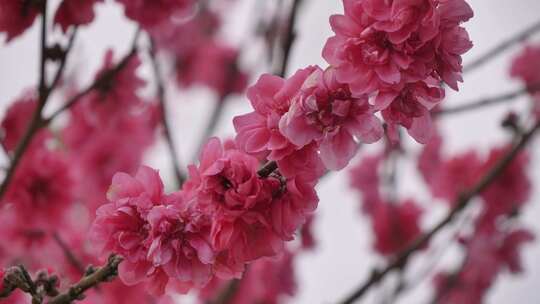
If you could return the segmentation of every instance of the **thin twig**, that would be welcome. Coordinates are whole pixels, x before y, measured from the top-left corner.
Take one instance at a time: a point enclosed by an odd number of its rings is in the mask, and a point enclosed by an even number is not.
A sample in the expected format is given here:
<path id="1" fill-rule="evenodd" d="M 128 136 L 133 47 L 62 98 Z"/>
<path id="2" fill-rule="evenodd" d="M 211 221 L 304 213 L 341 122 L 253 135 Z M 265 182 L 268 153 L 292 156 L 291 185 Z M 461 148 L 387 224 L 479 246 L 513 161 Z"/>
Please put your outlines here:
<path id="1" fill-rule="evenodd" d="M 78 270 L 80 274 L 84 274 L 85 273 L 85 269 L 82 263 L 81 262 L 57 233 L 56 232 L 52 234 L 54 239 L 62 250 L 65 256 L 72 265 Z"/>
<path id="2" fill-rule="evenodd" d="M 178 187 L 181 187 L 185 180 L 185 176 L 180 169 L 180 163 L 177 152 L 174 140 L 172 135 L 171 128 L 168 121 L 167 115 L 166 94 L 163 80 L 161 75 L 161 71 L 158 60 L 156 57 L 156 51 L 154 41 L 150 38 L 151 43 L 151 47 L 149 52 L 153 70 L 154 76 L 156 81 L 157 89 L 157 93 L 164 136 L 168 147 L 170 156 L 172 161 L 173 169 Z"/>
<path id="3" fill-rule="evenodd" d="M 13 176 L 16 168 L 28 146 L 29 145 L 34 134 L 41 128 L 43 121 L 42 116 L 42 112 L 48 99 L 49 93 L 47 87 L 46 63 L 47 59 L 46 55 L 47 47 L 47 2 L 46 0 L 41 3 L 41 37 L 40 70 L 38 92 L 39 97 L 37 106 L 32 115 L 31 121 L 26 130 L 22 138 L 15 148 L 15 151 L 6 173 L 5 177 L 0 187 L 0 200 L 2 199 Z"/>
<path id="4" fill-rule="evenodd" d="M 293 44 L 296 38 L 296 34 L 295 30 L 297 17 L 302 0 L 293 0 L 292 6 L 289 15 L 287 26 L 285 30 L 285 34 L 282 40 L 282 56 L 281 61 L 275 74 L 281 77 L 285 77 L 287 72 L 287 68 L 289 63 L 289 59 Z"/>
<path id="5" fill-rule="evenodd" d="M 382 280 L 388 274 L 394 270 L 398 269 L 408 262 L 409 257 L 415 252 L 426 244 L 440 231 L 448 224 L 452 222 L 457 215 L 468 205 L 471 199 L 483 191 L 509 166 L 512 161 L 518 154 L 528 143 L 532 138 L 535 133 L 540 127 L 540 120 L 526 133 L 518 141 L 507 154 L 502 157 L 477 184 L 468 191 L 464 192 L 458 199 L 453 208 L 442 220 L 427 233 L 416 239 L 408 248 L 403 251 L 390 263 L 382 269 L 374 269 L 370 277 L 358 288 L 350 295 L 339 303 L 350 304 L 361 298 L 370 288 Z"/>
<path id="6" fill-rule="evenodd" d="M 535 23 L 521 32 L 514 36 L 502 42 L 465 66 L 463 69 L 464 73 L 470 72 L 480 67 L 508 49 L 514 45 L 522 42 L 540 30 L 540 21 Z"/>
<path id="7" fill-rule="evenodd" d="M 107 282 L 117 276 L 118 270 L 118 265 L 124 260 L 119 256 L 115 255 L 111 255 L 108 260 L 107 264 L 102 267 L 97 269 L 90 274 L 85 276 L 77 283 L 73 285 L 65 292 L 55 297 L 48 302 L 48 304 L 69 304 L 76 300 L 81 299 L 85 291 L 98 285 L 103 282 Z"/>
<path id="8" fill-rule="evenodd" d="M 464 103 L 464 104 L 452 107 L 443 108 L 443 109 L 433 112 L 434 116 L 445 116 L 474 110 L 482 108 L 489 106 L 503 103 L 512 101 L 522 96 L 530 93 L 540 89 L 540 86 L 531 86 L 522 88 L 512 91 L 496 96 L 484 98 L 476 101 Z"/>

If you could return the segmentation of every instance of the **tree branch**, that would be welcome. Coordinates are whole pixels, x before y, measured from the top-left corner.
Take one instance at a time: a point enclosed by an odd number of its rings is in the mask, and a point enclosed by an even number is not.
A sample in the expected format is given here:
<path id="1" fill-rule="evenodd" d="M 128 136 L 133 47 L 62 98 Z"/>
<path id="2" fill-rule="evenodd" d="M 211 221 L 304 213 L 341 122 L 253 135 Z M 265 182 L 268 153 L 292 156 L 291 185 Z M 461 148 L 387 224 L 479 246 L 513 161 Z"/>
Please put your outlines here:
<path id="1" fill-rule="evenodd" d="M 433 115 L 438 116 L 444 116 L 461 113 L 474 110 L 479 109 L 493 105 L 500 104 L 506 102 L 512 101 L 524 95 L 540 90 L 540 85 L 531 86 L 525 87 L 496 96 L 484 98 L 476 101 L 470 102 L 465 103 L 457 106 L 444 108 L 437 111 L 433 112 Z"/>
<path id="2" fill-rule="evenodd" d="M 540 21 L 535 23 L 521 32 L 514 36 L 502 42 L 496 46 L 468 64 L 462 69 L 464 73 L 470 72 L 480 67 L 508 49 L 514 45 L 524 41 L 537 32 L 540 31 Z"/>
<path id="3" fill-rule="evenodd" d="M 161 75 L 161 70 L 158 61 L 156 57 L 156 53 L 155 44 L 150 36 L 151 45 L 149 53 L 152 65 L 154 76 L 156 81 L 157 89 L 157 94 L 160 110 L 161 117 L 164 136 L 168 147 L 172 162 L 173 168 L 174 173 L 178 187 L 181 187 L 185 180 L 185 176 L 180 169 L 180 162 L 178 158 L 178 154 L 176 148 L 169 123 L 167 117 L 166 95 L 165 91 L 164 82 Z"/>
<path id="4" fill-rule="evenodd" d="M 408 262 L 409 257 L 415 252 L 426 244 L 440 231 L 448 224 L 452 222 L 456 216 L 462 212 L 472 199 L 483 191 L 509 166 L 512 161 L 518 154 L 529 142 L 540 127 L 540 120 L 527 132 L 522 136 L 507 154 L 503 156 L 479 182 L 468 191 L 465 192 L 459 197 L 452 210 L 435 226 L 431 230 L 415 240 L 408 248 L 403 251 L 391 262 L 385 267 L 381 269 L 374 269 L 371 275 L 363 284 L 340 303 L 349 304 L 359 300 L 371 287 L 379 282 L 388 274 L 394 270 L 398 269 Z"/>
<path id="5" fill-rule="evenodd" d="M 118 265 L 124 260 L 119 256 L 115 255 L 111 255 L 108 260 L 107 264 L 102 267 L 97 269 L 93 272 L 85 276 L 77 283 L 73 285 L 65 292 L 55 297 L 48 302 L 48 304 L 69 304 L 73 301 L 81 299 L 84 295 L 84 292 L 91 288 L 95 287 L 101 283 L 110 281 L 117 276 L 118 270 Z"/>
<path id="6" fill-rule="evenodd" d="M 282 56 L 281 61 L 279 67 L 275 73 L 276 74 L 281 77 L 285 77 L 287 70 L 290 55 L 294 42 L 296 38 L 296 34 L 295 30 L 296 22 L 300 6 L 303 0 L 293 0 L 292 6 L 290 11 L 287 25 L 286 29 L 285 34 L 282 39 Z"/>

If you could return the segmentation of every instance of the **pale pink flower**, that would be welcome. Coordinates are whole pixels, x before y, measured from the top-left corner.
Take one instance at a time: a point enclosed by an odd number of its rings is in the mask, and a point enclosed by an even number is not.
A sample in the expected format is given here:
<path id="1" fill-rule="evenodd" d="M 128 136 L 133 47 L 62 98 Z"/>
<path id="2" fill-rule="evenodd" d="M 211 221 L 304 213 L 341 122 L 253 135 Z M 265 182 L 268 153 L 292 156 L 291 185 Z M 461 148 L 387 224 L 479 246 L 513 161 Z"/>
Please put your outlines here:
<path id="1" fill-rule="evenodd" d="M 358 190 L 362 196 L 362 212 L 368 214 L 373 213 L 377 205 L 382 199 L 382 195 L 380 189 L 381 185 L 380 184 L 382 180 L 379 171 L 382 163 L 385 159 L 384 153 L 378 153 L 373 155 L 368 155 L 362 158 L 360 162 L 350 170 L 349 174 L 350 178 L 350 186 L 356 190 Z"/>
<path id="2" fill-rule="evenodd" d="M 85 25 L 91 23 L 94 19 L 95 15 L 94 8 L 95 4 L 99 2 L 103 2 L 103 0 L 63 0 L 57 10 L 54 17 L 54 23 L 59 25 L 65 33 L 70 26 L 76 26 Z"/>
<path id="3" fill-rule="evenodd" d="M 7 42 L 10 42 L 14 38 L 20 35 L 30 27 L 31 27 L 40 11 L 39 1 L 29 1 L 29 2 L 18 0 L 3 0 L 0 4 L 0 33 L 7 33 Z"/>
<path id="4" fill-rule="evenodd" d="M 339 170 L 346 166 L 357 150 L 358 142 L 372 143 L 380 139 L 384 133 L 381 123 L 373 114 L 372 108 L 368 102 L 367 95 L 356 98 L 352 96 L 347 86 L 337 82 L 334 70 L 330 68 L 324 71 L 317 66 L 305 81 L 297 95 L 293 97 L 289 110 L 280 118 L 279 127 L 282 134 L 286 136 L 288 140 L 298 147 L 303 147 L 314 141 L 319 147 L 321 158 L 328 169 Z"/>

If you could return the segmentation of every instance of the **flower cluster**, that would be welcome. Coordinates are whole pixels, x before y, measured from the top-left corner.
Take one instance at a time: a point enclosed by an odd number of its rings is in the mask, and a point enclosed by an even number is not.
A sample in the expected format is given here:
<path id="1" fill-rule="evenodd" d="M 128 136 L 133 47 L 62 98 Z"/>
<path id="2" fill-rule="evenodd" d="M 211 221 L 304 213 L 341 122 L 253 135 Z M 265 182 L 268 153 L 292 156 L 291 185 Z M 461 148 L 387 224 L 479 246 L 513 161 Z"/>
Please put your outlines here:
<path id="1" fill-rule="evenodd" d="M 395 201 L 391 198 L 385 198 L 385 194 L 381 190 L 381 184 L 383 180 L 380 172 L 384 163 L 389 156 L 388 150 L 382 153 L 365 156 L 359 164 L 350 170 L 351 187 L 361 193 L 362 199 L 362 213 L 370 218 L 374 237 L 374 248 L 377 253 L 387 256 L 391 256 L 399 252 L 405 248 L 421 234 L 420 222 L 422 213 L 422 209 L 416 202 L 411 199 L 407 199 L 400 201 Z"/>
<path id="2" fill-rule="evenodd" d="M 348 85 L 354 95 L 374 95 L 375 108 L 381 112 L 394 138 L 396 125 L 402 125 L 418 142 L 425 143 L 429 137 L 431 126 L 429 111 L 445 96 L 442 81 L 455 90 L 459 89 L 456 82 L 461 81 L 461 56 L 472 47 L 466 31 L 459 25 L 474 16 L 471 9 L 464 0 L 448 1 L 420 0 L 416 1 L 344 0 L 345 14 L 332 16 L 330 21 L 335 35 L 328 40 L 323 51 L 323 56 L 335 70 L 337 80 Z"/>
<path id="3" fill-rule="evenodd" d="M 134 178 L 124 173 L 115 174 L 108 195 L 109 203 L 99 208 L 91 233 L 94 242 L 100 246 L 103 252 L 115 252 L 127 258 L 120 266 L 120 276 L 126 284 L 151 283 L 149 290 L 155 294 L 162 294 L 167 286 L 183 293 L 193 287 L 204 287 L 214 275 L 222 279 L 239 278 L 243 273 L 245 264 L 263 257 L 275 256 L 283 250 L 284 242 L 293 239 L 293 234 L 316 207 L 317 198 L 309 181 L 281 176 L 274 174 L 264 178 L 258 175 L 259 163 L 257 159 L 231 146 L 223 147 L 219 140 L 215 138 L 210 140 L 201 154 L 199 167 L 190 166 L 190 178 L 181 191 L 165 195 L 161 181 L 156 172 L 146 167 L 141 168 Z"/>

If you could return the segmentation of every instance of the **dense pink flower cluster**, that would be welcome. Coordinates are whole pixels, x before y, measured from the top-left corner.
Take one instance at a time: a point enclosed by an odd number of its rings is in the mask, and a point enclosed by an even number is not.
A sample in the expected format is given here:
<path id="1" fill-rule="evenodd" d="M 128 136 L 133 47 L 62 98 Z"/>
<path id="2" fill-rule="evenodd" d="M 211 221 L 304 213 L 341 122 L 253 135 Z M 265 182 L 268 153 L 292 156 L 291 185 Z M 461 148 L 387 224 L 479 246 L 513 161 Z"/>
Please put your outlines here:
<path id="1" fill-rule="evenodd" d="M 139 23 L 143 28 L 151 29 L 164 21 L 166 21 L 173 17 L 181 17 L 189 13 L 195 2 L 194 0 L 116 0 L 124 6 L 124 10 L 126 17 Z"/>
<path id="2" fill-rule="evenodd" d="M 123 173 L 115 174 L 108 195 L 109 203 L 99 208 L 92 229 L 92 239 L 105 252 L 116 252 L 127 259 L 120 267 L 120 276 L 126 284 L 148 283 L 150 292 L 161 295 L 167 287 L 184 293 L 192 287 L 204 287 L 214 275 L 222 279 L 239 278 L 243 273 L 245 264 L 263 257 L 272 257 L 282 252 L 285 241 L 292 240 L 295 232 L 315 208 L 318 200 L 311 181 L 304 176 L 280 176 L 277 172 L 267 177 L 259 177 L 259 160 L 229 145 L 223 147 L 219 140 L 215 138 L 210 140 L 201 153 L 199 166 L 190 166 L 190 178 L 181 191 L 167 195 L 163 194 L 163 186 L 156 172 L 146 167 L 141 168 L 135 178 Z"/>
<path id="3" fill-rule="evenodd" d="M 536 117 L 540 117 L 540 45 L 527 45 L 513 60 L 510 71 L 510 76 L 518 79 L 524 83 L 533 99 L 532 109 L 536 116 Z"/>
<path id="4" fill-rule="evenodd" d="M 411 199 L 407 199 L 399 201 L 394 201 L 390 198 L 384 198 L 385 194 L 381 190 L 383 178 L 381 176 L 381 169 L 388 156 L 388 150 L 382 153 L 365 156 L 359 164 L 350 170 L 351 183 L 351 187 L 361 193 L 362 197 L 362 213 L 371 219 L 372 230 L 374 234 L 374 249 L 380 254 L 387 256 L 391 256 L 399 252 L 412 243 L 422 232 L 420 224 L 422 209 L 416 202 Z"/>
<path id="5" fill-rule="evenodd" d="M 344 0 L 345 14 L 332 16 L 330 21 L 335 35 L 328 40 L 323 51 L 323 56 L 335 70 L 337 81 L 348 85 L 355 96 L 364 95 L 374 96 L 374 103 L 376 110 L 381 111 L 392 135 L 397 125 L 404 126 L 417 141 L 425 144 L 430 134 L 431 126 L 429 111 L 445 96 L 441 81 L 455 90 L 459 89 L 457 84 L 461 79 L 461 56 L 473 46 L 466 31 L 459 25 L 473 17 L 473 12 L 464 0 L 448 1 L 420 0 L 416 1 L 350 0 Z"/>

